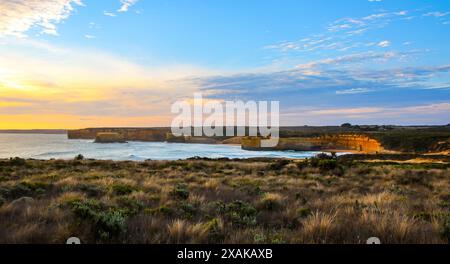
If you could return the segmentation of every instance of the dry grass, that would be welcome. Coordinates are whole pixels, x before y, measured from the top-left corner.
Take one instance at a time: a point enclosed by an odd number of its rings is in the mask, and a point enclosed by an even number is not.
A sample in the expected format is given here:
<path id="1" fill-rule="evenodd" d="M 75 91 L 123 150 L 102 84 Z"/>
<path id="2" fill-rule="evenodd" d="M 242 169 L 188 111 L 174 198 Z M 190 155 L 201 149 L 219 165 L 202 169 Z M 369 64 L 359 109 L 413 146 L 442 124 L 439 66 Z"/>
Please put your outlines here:
<path id="1" fill-rule="evenodd" d="M 203 223 L 190 223 L 184 220 L 176 219 L 171 223 L 167 226 L 168 232 L 168 242 L 171 243 L 183 244 L 188 243 L 205 243 L 207 240 L 209 231 L 209 227 Z"/>
<path id="2" fill-rule="evenodd" d="M 432 167 L 422 164 L 381 164 L 347 163 L 326 169 L 303 164 L 299 161 L 280 162 L 275 160 L 259 161 L 224 161 L 206 160 L 129 162 L 57 160 L 51 161 L 27 160 L 24 164 L 0 159 L 0 243 L 63 243 L 67 237 L 76 236 L 89 243 L 364 243 L 368 237 L 377 236 L 385 243 L 447 243 L 450 235 L 450 169 L 443 165 Z"/>

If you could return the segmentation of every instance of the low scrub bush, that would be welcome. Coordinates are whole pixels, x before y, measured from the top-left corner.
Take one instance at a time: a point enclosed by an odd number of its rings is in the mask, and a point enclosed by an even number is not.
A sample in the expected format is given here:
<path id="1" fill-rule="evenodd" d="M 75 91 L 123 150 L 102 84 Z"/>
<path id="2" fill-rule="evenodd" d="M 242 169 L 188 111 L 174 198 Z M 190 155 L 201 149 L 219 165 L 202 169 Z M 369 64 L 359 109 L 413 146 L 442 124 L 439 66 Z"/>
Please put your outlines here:
<path id="1" fill-rule="evenodd" d="M 447 239 L 448 243 L 450 243 L 450 217 L 448 216 L 445 220 L 444 218 L 441 234 L 444 239 Z"/>
<path id="2" fill-rule="evenodd" d="M 179 199 L 181 199 L 185 200 L 189 198 L 189 194 L 190 194 L 186 184 L 177 184 L 171 192 L 171 195 Z"/>
<path id="3" fill-rule="evenodd" d="M 222 204 L 219 208 L 219 212 L 223 214 L 227 218 L 234 224 L 238 226 L 251 226 L 256 224 L 256 217 L 258 212 L 251 204 L 241 201 L 235 201 L 228 204 Z"/>
<path id="4" fill-rule="evenodd" d="M 143 210 L 144 206 L 143 202 L 139 201 L 140 200 L 131 199 L 127 197 L 120 197 L 117 199 L 117 203 L 120 209 L 122 209 L 126 215 L 133 215 L 137 214 Z"/>
<path id="5" fill-rule="evenodd" d="M 87 200 L 76 200 L 69 202 L 69 204 L 74 214 L 83 220 L 86 220 L 93 224 L 93 228 L 99 239 L 105 241 L 116 238 L 125 231 L 126 214 L 125 214 L 124 210 L 113 208 L 109 208 L 95 200 L 89 199 Z"/>
<path id="6" fill-rule="evenodd" d="M 15 166 L 22 166 L 26 164 L 26 160 L 22 158 L 16 157 L 12 158 L 11 157 L 9 161 L 10 165 Z"/>
<path id="7" fill-rule="evenodd" d="M 131 194 L 134 190 L 135 192 L 136 188 L 130 185 L 124 184 L 115 184 L 112 186 L 112 190 L 115 195 L 126 195 Z"/>
<path id="8" fill-rule="evenodd" d="M 276 171 L 280 170 L 290 163 L 290 161 L 289 160 L 281 159 L 275 162 L 270 164 L 268 168 L 269 170 L 273 170 Z"/>

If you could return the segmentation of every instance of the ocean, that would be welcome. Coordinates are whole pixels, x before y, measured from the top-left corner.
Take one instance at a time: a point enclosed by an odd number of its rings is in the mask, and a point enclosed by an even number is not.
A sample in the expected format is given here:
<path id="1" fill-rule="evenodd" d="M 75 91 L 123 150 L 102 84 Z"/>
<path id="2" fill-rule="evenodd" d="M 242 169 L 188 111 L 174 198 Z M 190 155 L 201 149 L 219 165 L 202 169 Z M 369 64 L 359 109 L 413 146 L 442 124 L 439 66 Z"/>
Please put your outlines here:
<path id="1" fill-rule="evenodd" d="M 101 144 L 93 143 L 93 140 L 69 140 L 65 134 L 0 134 L 0 158 L 6 158 L 15 157 L 39 159 L 73 159 L 76 155 L 81 154 L 86 158 L 106 160 L 126 160 L 141 161 L 149 159 L 154 160 L 171 160 L 186 159 L 192 157 L 223 158 L 242 158 L 267 157 L 304 158 L 314 156 L 317 152 L 274 151 L 250 151 L 242 150 L 240 146 L 228 145 L 198 144 L 167 143 L 165 142 L 133 142 L 123 143 Z"/>

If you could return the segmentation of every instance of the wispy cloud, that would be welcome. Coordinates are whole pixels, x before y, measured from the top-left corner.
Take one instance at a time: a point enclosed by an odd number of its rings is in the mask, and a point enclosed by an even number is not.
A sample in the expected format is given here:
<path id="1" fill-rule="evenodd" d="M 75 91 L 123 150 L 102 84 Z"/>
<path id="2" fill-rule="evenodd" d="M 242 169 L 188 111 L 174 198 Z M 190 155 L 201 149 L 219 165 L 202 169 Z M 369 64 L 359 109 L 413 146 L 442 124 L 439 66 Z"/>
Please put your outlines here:
<path id="1" fill-rule="evenodd" d="M 121 7 L 117 10 L 117 12 L 122 13 L 127 12 L 131 6 L 135 5 L 138 1 L 139 0 L 120 0 Z M 106 16 L 112 17 L 116 17 L 117 15 L 117 13 L 108 11 L 104 11 L 103 14 Z M 142 11 L 138 11 L 140 10 L 136 11 L 137 14 L 141 12 Z"/>
<path id="2" fill-rule="evenodd" d="M 385 61 L 395 59 L 403 59 L 414 55 L 420 53 L 418 52 L 379 52 L 367 51 L 369 52 L 356 53 L 330 58 L 317 60 L 297 65 L 296 68 L 301 69 L 306 69 L 317 68 L 321 66 L 335 66 L 344 64 L 365 62 L 370 61 Z"/>
<path id="3" fill-rule="evenodd" d="M 40 33 L 43 34 L 58 35 L 57 28 L 57 24 L 68 18 L 75 8 L 75 6 L 85 6 L 80 0 L 2 0 L 0 3 L 0 36 L 7 35 L 21 37 L 26 37 L 29 30 L 35 27 L 40 29 Z"/>
<path id="4" fill-rule="evenodd" d="M 450 20 L 448 20 L 450 16 L 450 11 L 436 11 L 432 12 L 429 12 L 422 15 L 425 17 L 432 17 L 437 19 L 442 22 L 440 23 L 444 25 L 448 25 L 450 24 Z"/>
<path id="5" fill-rule="evenodd" d="M 120 12 L 127 12 L 129 8 L 130 7 L 138 2 L 138 0 L 122 0 L 120 1 L 122 5 L 121 6 L 119 10 L 117 11 Z"/>
<path id="6" fill-rule="evenodd" d="M 434 103 L 430 104 L 424 104 L 390 107 L 351 107 L 329 108 L 306 107 L 287 109 L 281 116 L 281 122 L 287 124 L 298 123 L 298 122 L 311 125 L 338 125 L 345 122 L 361 124 L 393 124 L 414 125 L 427 124 L 442 125 L 448 122 L 447 114 L 450 110 L 450 103 Z"/>
<path id="7" fill-rule="evenodd" d="M 379 28 L 384 27 L 397 20 L 404 18 L 408 13 L 413 11 L 401 10 L 402 11 L 388 12 L 384 12 L 374 13 L 363 17 L 355 18 L 345 18 L 337 20 L 331 23 L 328 27 L 328 31 L 334 32 L 341 31 L 347 31 L 351 29 L 353 30 L 358 29 L 363 29 L 367 30 L 375 28 Z"/>
<path id="8" fill-rule="evenodd" d="M 192 79 L 191 82 L 204 91 L 210 92 L 211 96 L 215 98 L 246 98 L 254 100 L 260 98 L 290 101 L 294 104 L 321 104 L 325 102 L 332 105 L 339 104 L 344 97 L 340 95 L 364 95 L 370 93 L 372 100 L 367 102 L 367 98 L 359 103 L 375 103 L 385 104 L 382 98 L 403 95 L 411 97 L 407 100 L 421 101 L 421 96 L 427 93 L 443 93 L 435 98 L 449 100 L 449 94 L 445 95 L 445 87 L 449 82 L 450 65 L 406 67 L 399 66 L 395 67 L 380 67 L 380 69 L 374 69 L 363 67 L 368 64 L 388 65 L 391 61 L 402 60 L 411 56 L 415 56 L 416 53 L 386 52 L 382 53 L 366 52 L 314 61 L 298 65 L 294 68 L 278 71 L 216 76 Z M 357 104 L 358 100 L 347 104 Z M 375 101 L 378 97 L 382 101 Z M 402 97 L 403 102 L 407 99 Z M 293 101 L 293 97 L 298 99 Z"/>
<path id="9" fill-rule="evenodd" d="M 317 34 L 313 34 L 298 40 L 286 41 L 265 46 L 266 49 L 278 50 L 284 53 L 295 52 L 329 51 L 332 50 L 346 52 L 357 48 L 374 47 L 379 47 L 384 48 L 390 45 L 390 41 L 384 40 L 361 40 L 360 37 L 375 29 L 382 29 L 395 22 L 411 20 L 418 17 L 419 10 L 400 10 L 399 11 L 383 12 L 374 13 L 359 17 L 353 17 L 342 18 L 329 23 L 324 32 Z M 441 16 L 447 13 L 432 14 Z"/>
<path id="10" fill-rule="evenodd" d="M 102 27 L 100 25 L 94 22 L 90 22 L 88 27 L 90 28 L 88 29 L 99 29 Z"/>
<path id="11" fill-rule="evenodd" d="M 434 12 L 429 12 L 423 15 L 424 16 L 442 17 L 449 16 L 450 14 L 450 12 L 442 12 L 436 11 Z"/>
<path id="12" fill-rule="evenodd" d="M 377 44 L 379 47 L 385 48 L 390 46 L 391 44 L 391 42 L 387 40 L 383 41 L 382 41 Z"/>
<path id="13" fill-rule="evenodd" d="M 104 11 L 103 14 L 106 16 L 112 17 L 116 17 L 116 14 L 108 11 Z"/>
<path id="14" fill-rule="evenodd" d="M 336 91 L 336 94 L 341 95 L 356 94 L 367 93 L 373 91 L 373 90 L 366 88 L 353 88 L 349 89 L 341 90 Z"/>

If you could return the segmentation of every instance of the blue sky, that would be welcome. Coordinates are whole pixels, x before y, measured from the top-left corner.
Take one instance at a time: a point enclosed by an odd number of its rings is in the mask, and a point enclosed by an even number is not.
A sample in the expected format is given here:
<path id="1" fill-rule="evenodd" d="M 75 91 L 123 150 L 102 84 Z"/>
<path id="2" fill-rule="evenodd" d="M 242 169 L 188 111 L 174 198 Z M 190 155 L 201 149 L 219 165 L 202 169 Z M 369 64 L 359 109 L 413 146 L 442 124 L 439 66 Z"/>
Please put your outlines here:
<path id="1" fill-rule="evenodd" d="M 450 51 L 448 47 L 450 40 L 449 28 L 450 18 L 448 14 L 438 19 L 433 16 L 418 17 L 433 12 L 449 12 L 450 4 L 445 1 L 392 1 L 371 2 L 363 0 L 330 1 L 326 0 L 302 1 L 261 1 L 253 0 L 236 3 L 220 0 L 209 3 L 191 0 L 167 1 L 139 1 L 125 13 L 115 12 L 121 5 L 119 1 L 94 1 L 84 0 L 86 7 L 79 8 L 59 28 L 60 37 L 45 36 L 41 38 L 56 44 L 98 48 L 113 53 L 118 53 L 143 63 L 162 65 L 168 62 L 198 64 L 208 67 L 230 70 L 250 69 L 254 67 L 264 67 L 277 57 L 284 55 L 264 48 L 278 43 L 294 41 L 317 34 L 325 34 L 332 23 L 341 19 L 361 18 L 375 14 L 407 11 L 406 15 L 395 18 L 380 19 L 371 31 L 354 38 L 354 41 L 379 42 L 386 40 L 391 42 L 390 48 L 398 50 L 431 49 L 438 51 L 430 54 L 429 62 L 448 62 Z M 329 52 L 322 51 L 300 54 L 291 54 L 299 63 L 348 53 L 334 50 Z M 95 39 L 84 39 L 85 35 L 95 36 Z M 106 12 L 115 14 L 115 17 L 104 16 Z M 382 23 L 390 23 L 380 29 Z M 412 43 L 404 48 L 405 42 Z M 370 48 L 360 48 L 361 52 Z M 448 56 L 443 59 L 442 54 Z"/>
<path id="2" fill-rule="evenodd" d="M 118 125 L 142 126 L 170 124 L 170 103 L 176 99 L 192 97 L 193 92 L 202 91 L 212 99 L 280 100 L 282 125 L 332 125 L 347 122 L 365 124 L 450 124 L 450 2 L 439 0 L 420 1 L 392 0 L 357 0 L 335 1 L 316 0 L 274 1 L 265 0 L 233 1 L 179 1 L 121 0 L 95 1 L 91 0 L 19 1 L 6 0 L 0 3 L 0 69 L 0 116 L 7 120 L 27 119 L 31 115 L 43 125 L 54 127 L 75 127 L 99 124 L 111 126 Z M 6 121 L 2 126 L 19 126 L 18 122 Z"/>

